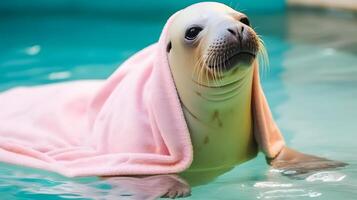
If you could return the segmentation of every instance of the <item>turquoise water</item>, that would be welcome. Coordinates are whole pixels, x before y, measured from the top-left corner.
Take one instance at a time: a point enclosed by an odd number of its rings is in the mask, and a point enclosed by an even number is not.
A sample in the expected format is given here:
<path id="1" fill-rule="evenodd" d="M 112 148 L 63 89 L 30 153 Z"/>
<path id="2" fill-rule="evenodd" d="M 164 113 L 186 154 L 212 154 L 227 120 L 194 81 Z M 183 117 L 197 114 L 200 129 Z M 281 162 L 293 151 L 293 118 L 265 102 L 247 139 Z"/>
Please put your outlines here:
<path id="1" fill-rule="evenodd" d="M 357 199 L 357 153 L 355 135 L 357 131 L 357 17 L 352 13 L 289 10 L 286 14 L 268 15 L 253 15 L 251 20 L 259 33 L 264 37 L 270 58 L 270 70 L 262 73 L 263 85 L 274 115 L 290 146 L 304 152 L 346 162 L 351 165 L 339 170 L 329 170 L 292 178 L 287 177 L 266 165 L 262 154 L 255 159 L 237 167 L 230 172 L 221 176 L 211 183 L 193 188 L 192 196 L 186 199 L 320 199 L 326 200 L 341 199 Z M 79 15 L 41 14 L 32 15 L 28 13 L 23 15 L 0 15 L 0 91 L 16 86 L 33 85 L 81 79 L 105 79 L 130 55 L 149 44 L 155 42 L 158 38 L 166 16 L 161 21 L 146 19 L 140 21 L 123 19 L 117 16 L 105 15 L 95 16 L 88 14 Z M 122 191 L 95 177 L 70 179 L 53 173 L 5 164 L 0 164 L 0 199 L 130 199 L 134 196 L 120 196 Z"/>

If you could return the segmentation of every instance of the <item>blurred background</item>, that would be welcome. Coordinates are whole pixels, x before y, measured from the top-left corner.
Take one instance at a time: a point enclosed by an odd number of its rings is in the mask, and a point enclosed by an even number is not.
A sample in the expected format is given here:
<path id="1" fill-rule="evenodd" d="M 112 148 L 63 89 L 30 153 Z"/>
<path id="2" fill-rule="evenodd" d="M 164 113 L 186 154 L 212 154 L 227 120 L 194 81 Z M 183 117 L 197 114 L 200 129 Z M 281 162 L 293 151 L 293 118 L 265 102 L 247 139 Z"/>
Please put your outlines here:
<path id="1" fill-rule="evenodd" d="M 269 70 L 262 72 L 263 87 L 276 120 L 290 146 L 305 152 L 347 162 L 349 166 L 341 170 L 330 170 L 293 179 L 282 176 L 267 166 L 263 155 L 236 168 L 209 184 L 193 188 L 192 196 L 186 199 L 274 199 L 357 199 L 357 152 L 355 136 L 356 132 L 357 112 L 357 0 L 226 0 L 221 2 L 247 14 L 256 32 L 261 35 L 266 44 L 270 60 Z M 0 5 L 0 91 L 19 86 L 27 86 L 83 79 L 105 79 L 129 56 L 148 45 L 157 41 L 162 28 L 168 17 L 176 11 L 199 1 L 127 0 L 120 1 L 110 0 L 93 1 L 75 0 L 1 0 Z M 24 168 L 0 163 L 0 199 L 109 199 L 116 198 L 120 192 L 92 177 L 79 179 L 71 179 L 47 172 Z"/>

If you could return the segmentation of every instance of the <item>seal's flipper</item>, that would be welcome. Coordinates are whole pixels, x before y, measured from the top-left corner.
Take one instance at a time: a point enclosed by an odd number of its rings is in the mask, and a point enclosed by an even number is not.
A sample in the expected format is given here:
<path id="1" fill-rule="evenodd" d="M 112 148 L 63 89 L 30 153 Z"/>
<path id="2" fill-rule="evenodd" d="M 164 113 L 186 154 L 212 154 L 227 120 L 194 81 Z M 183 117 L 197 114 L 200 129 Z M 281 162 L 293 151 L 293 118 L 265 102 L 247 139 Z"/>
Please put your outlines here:
<path id="1" fill-rule="evenodd" d="M 288 171 L 294 171 L 294 174 L 301 174 L 323 169 L 328 169 L 346 166 L 347 164 L 342 162 L 329 160 L 327 159 L 311 155 L 301 153 L 286 147 L 283 137 L 273 118 L 260 83 L 258 62 L 254 63 L 253 87 L 252 100 L 253 122 L 254 135 L 261 151 L 266 155 L 268 163 L 269 164 L 276 168 Z"/>
<path id="2" fill-rule="evenodd" d="M 254 69 L 253 82 L 252 101 L 253 123 L 253 129 L 255 138 L 258 144 L 260 150 L 263 151 L 268 158 L 274 158 L 281 151 L 285 144 L 283 137 L 272 116 L 268 103 L 266 99 L 260 83 L 259 70 L 258 61 L 253 64 Z"/>
<path id="3" fill-rule="evenodd" d="M 290 176 L 294 176 L 311 172 L 319 170 L 337 168 L 346 166 L 347 164 L 342 162 L 330 160 L 325 158 L 320 157 L 306 154 L 296 151 L 287 147 L 283 147 L 283 148 L 280 152 L 276 157 L 272 159 L 268 159 L 268 163 L 275 168 L 280 169 L 284 171 L 289 173 L 282 173 Z"/>

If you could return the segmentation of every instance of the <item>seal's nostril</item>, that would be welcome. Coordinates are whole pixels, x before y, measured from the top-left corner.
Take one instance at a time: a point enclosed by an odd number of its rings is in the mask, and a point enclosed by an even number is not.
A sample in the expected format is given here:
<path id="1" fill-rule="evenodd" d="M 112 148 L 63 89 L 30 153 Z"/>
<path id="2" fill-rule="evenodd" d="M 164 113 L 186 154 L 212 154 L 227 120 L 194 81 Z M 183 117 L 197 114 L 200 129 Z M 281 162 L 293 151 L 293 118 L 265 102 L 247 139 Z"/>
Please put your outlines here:
<path id="1" fill-rule="evenodd" d="M 233 29 L 229 28 L 227 29 L 228 31 L 229 32 L 235 36 L 237 36 L 237 34 Z"/>
<path id="2" fill-rule="evenodd" d="M 241 26 L 241 33 L 245 32 L 244 31 L 244 26 Z"/>

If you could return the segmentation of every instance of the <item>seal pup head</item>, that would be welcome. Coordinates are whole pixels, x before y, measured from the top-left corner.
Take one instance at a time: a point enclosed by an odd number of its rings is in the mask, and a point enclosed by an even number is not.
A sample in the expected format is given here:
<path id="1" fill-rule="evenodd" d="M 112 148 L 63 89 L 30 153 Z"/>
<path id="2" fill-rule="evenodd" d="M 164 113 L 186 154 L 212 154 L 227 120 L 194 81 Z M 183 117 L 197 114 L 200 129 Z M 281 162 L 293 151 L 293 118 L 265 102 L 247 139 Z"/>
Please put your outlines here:
<path id="1" fill-rule="evenodd" d="M 210 2 L 205 2 L 192 5 L 178 12 L 175 16 L 169 30 L 169 41 L 167 41 L 167 51 L 169 55 L 170 66 L 175 76 L 188 76 L 195 82 L 200 85 L 207 86 L 220 87 L 233 82 L 241 78 L 247 68 L 251 68 L 252 64 L 257 61 L 257 54 L 265 51 L 263 44 L 255 32 L 250 26 L 249 19 L 245 14 L 238 12 L 223 4 Z"/>

